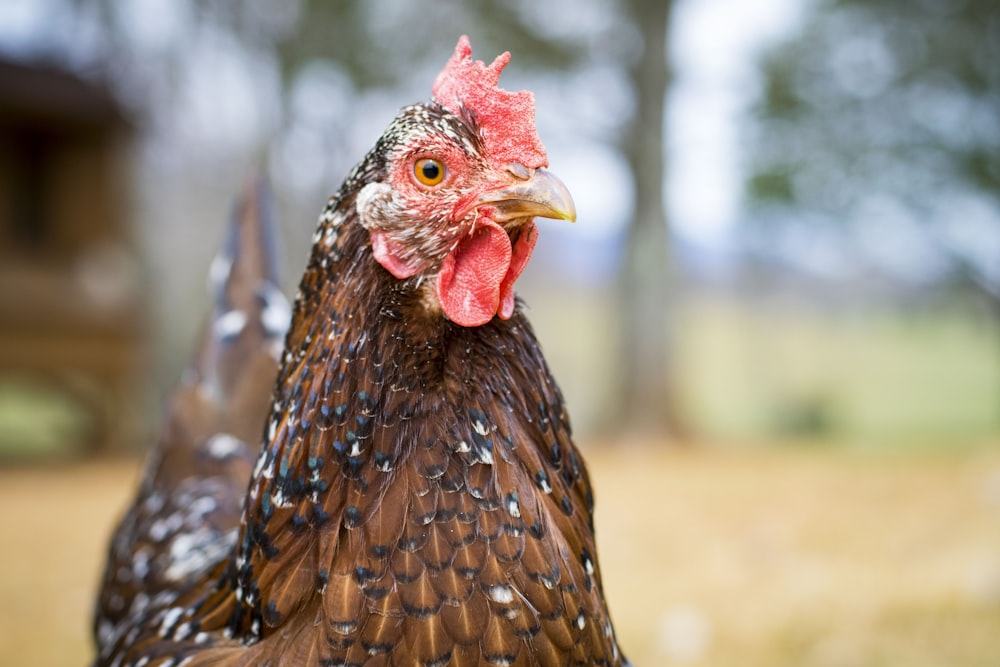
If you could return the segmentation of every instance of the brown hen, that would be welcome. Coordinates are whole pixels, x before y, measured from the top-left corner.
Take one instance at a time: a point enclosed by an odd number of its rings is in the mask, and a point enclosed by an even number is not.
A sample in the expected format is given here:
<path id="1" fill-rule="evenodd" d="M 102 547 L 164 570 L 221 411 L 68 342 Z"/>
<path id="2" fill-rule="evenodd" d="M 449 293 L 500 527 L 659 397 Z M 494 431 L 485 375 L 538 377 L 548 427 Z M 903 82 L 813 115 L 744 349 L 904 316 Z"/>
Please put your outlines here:
<path id="1" fill-rule="evenodd" d="M 602 591 L 594 539 L 592 490 L 558 390 L 512 290 L 536 243 L 535 216 L 574 220 L 573 202 L 562 183 L 548 172 L 545 151 L 534 128 L 534 98 L 527 92 L 511 93 L 496 87 L 509 53 L 487 66 L 473 59 L 464 36 L 433 88 L 433 102 L 405 107 L 335 195 L 320 218 L 308 266 L 299 289 L 269 411 L 258 382 L 274 370 L 266 356 L 274 339 L 266 310 L 276 305 L 243 274 L 243 290 L 257 297 L 218 309 L 207 350 L 171 411 L 169 425 L 134 506 L 114 540 L 96 625 L 100 665 L 268 665 L 325 666 L 623 665 Z M 263 448 L 251 470 L 246 446 L 263 426 Z M 240 249 L 228 275 L 239 282 Z M 229 332 L 227 348 L 212 336 Z"/>

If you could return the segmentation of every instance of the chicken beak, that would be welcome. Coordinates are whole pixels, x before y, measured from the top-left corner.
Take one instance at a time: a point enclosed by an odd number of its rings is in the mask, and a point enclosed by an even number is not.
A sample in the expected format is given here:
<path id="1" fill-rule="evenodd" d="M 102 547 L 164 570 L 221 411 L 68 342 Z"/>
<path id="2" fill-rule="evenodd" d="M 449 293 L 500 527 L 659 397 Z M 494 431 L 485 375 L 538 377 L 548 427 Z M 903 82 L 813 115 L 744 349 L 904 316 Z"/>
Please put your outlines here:
<path id="1" fill-rule="evenodd" d="M 538 168 L 529 177 L 506 187 L 485 193 L 477 202 L 476 206 L 489 205 L 495 209 L 492 219 L 499 224 L 520 219 L 524 220 L 536 217 L 576 221 L 576 213 L 573 199 L 564 183 L 545 169 Z"/>

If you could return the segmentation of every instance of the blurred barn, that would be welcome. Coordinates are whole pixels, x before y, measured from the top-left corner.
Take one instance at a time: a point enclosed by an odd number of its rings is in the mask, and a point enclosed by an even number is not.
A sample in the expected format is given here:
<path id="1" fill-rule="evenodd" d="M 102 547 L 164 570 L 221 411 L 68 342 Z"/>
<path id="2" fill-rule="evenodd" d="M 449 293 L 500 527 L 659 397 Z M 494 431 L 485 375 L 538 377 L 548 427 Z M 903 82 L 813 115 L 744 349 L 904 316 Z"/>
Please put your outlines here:
<path id="1" fill-rule="evenodd" d="M 143 282 L 129 225 L 130 186 L 127 167 L 131 126 L 106 88 L 50 66 L 0 61 L 0 454 L 39 454 L 49 448 L 116 448 L 138 424 L 141 407 L 135 374 L 145 355 Z"/>

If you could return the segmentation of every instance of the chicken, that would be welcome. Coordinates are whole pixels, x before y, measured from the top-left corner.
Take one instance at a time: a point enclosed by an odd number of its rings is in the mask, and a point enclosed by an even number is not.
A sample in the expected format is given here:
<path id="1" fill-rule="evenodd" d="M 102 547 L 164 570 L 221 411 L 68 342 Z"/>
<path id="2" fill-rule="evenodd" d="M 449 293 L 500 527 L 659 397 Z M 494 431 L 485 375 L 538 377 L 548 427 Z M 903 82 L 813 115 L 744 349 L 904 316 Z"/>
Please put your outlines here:
<path id="1" fill-rule="evenodd" d="M 202 462 L 180 452 L 189 480 L 166 479 L 174 449 L 161 452 L 114 544 L 97 624 L 100 665 L 451 665 L 624 665 L 603 594 L 594 538 L 593 495 L 585 464 L 573 443 L 564 403 L 514 293 L 514 283 L 529 260 L 537 235 L 534 217 L 575 220 L 573 202 L 564 185 L 546 170 L 548 157 L 535 129 L 532 93 L 503 91 L 496 85 L 510 54 L 502 54 L 489 66 L 473 59 L 465 36 L 432 87 L 433 101 L 404 108 L 330 201 L 320 218 L 307 268 L 299 288 L 270 408 L 238 425 L 251 431 L 265 421 L 262 449 L 251 472 L 242 444 L 221 471 L 218 456 Z M 247 431 L 227 422 L 223 443 L 246 442 Z M 234 510 L 236 473 L 244 474 L 241 512 Z"/>

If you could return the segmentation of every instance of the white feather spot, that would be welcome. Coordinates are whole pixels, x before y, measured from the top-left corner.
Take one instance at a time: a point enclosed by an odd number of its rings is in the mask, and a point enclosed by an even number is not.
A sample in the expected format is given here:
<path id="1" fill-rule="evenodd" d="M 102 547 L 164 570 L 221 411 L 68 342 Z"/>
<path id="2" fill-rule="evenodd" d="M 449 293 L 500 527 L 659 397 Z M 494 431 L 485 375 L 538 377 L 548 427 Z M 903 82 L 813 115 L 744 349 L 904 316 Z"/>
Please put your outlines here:
<path id="1" fill-rule="evenodd" d="M 272 501 L 275 506 L 281 508 L 287 508 L 292 506 L 292 502 L 286 497 L 281 489 L 277 489 L 271 496 Z"/>
<path id="2" fill-rule="evenodd" d="M 243 446 L 242 441 L 231 434 L 225 433 L 218 433 L 210 438 L 207 442 L 205 446 L 208 452 L 213 458 L 220 459 L 225 459 L 238 453 Z"/>
<path id="3" fill-rule="evenodd" d="M 150 599 L 148 595 L 144 593 L 138 593 L 135 597 L 130 607 L 130 612 L 133 616 L 137 616 L 143 612 L 149 607 Z"/>
<path id="4" fill-rule="evenodd" d="M 266 283 L 259 293 L 260 298 L 264 301 L 265 305 L 261 315 L 262 324 L 269 334 L 273 336 L 283 336 L 287 330 L 291 319 L 291 307 L 283 293 L 272 283 Z"/>
<path id="5" fill-rule="evenodd" d="M 491 599 L 500 604 L 508 604 L 512 602 L 514 598 L 513 591 L 509 586 L 501 585 L 494 585 L 489 588 L 488 593 Z"/>
<path id="6" fill-rule="evenodd" d="M 246 314 L 239 310 L 230 310 L 216 319 L 214 323 L 214 331 L 217 338 L 222 339 L 226 339 L 234 337 L 240 334 L 246 326 L 247 320 Z"/>
<path id="7" fill-rule="evenodd" d="M 256 461 L 253 473 L 253 477 L 259 477 L 261 474 L 266 462 L 266 457 L 264 453 L 261 453 L 258 457 Z M 274 422 L 272 421 L 269 425 L 268 429 L 269 431 L 269 438 L 273 440 Z"/>
<path id="8" fill-rule="evenodd" d="M 160 626 L 159 633 L 160 637 L 166 637 L 171 628 L 176 624 L 183 614 L 183 608 L 179 607 L 175 607 L 168 610 L 164 616 Z"/>
<path id="9" fill-rule="evenodd" d="M 202 517 L 213 511 L 217 508 L 217 503 L 215 499 L 210 496 L 203 496 L 193 501 L 189 506 L 189 512 L 191 516 Z"/>
<path id="10" fill-rule="evenodd" d="M 518 500 L 512 497 L 508 502 L 507 507 L 509 514 L 514 518 L 520 518 L 521 515 Z"/>
<path id="11" fill-rule="evenodd" d="M 177 581 L 201 569 L 209 563 L 209 551 L 204 543 L 193 534 L 178 535 L 172 542 L 169 550 L 171 563 L 164 573 L 165 577 L 171 580 Z"/>
<path id="12" fill-rule="evenodd" d="M 100 644 L 104 645 L 108 643 L 114 634 L 114 626 L 108 621 L 105 620 L 100 622 L 98 630 L 98 636 L 100 640 Z"/>
<path id="13" fill-rule="evenodd" d="M 167 522 L 163 520 L 158 519 L 151 524 L 148 535 L 151 539 L 157 542 L 164 540 L 169 532 Z"/>
<path id="14" fill-rule="evenodd" d="M 209 272 L 209 286 L 212 292 L 216 292 L 221 291 L 231 272 L 233 262 L 231 257 L 226 256 L 222 254 L 217 254 L 213 259 L 210 265 Z"/>
<path id="15" fill-rule="evenodd" d="M 154 492 L 146 498 L 143 504 L 144 510 L 150 514 L 156 514 L 162 509 L 165 503 L 165 499 L 162 494 Z"/>
<path id="16" fill-rule="evenodd" d="M 488 449 L 482 449 L 479 453 L 478 457 L 481 462 L 487 465 L 492 465 L 494 461 L 492 451 Z"/>
<path id="17" fill-rule="evenodd" d="M 191 624 L 186 622 L 179 625 L 176 629 L 173 634 L 174 638 L 179 640 L 183 640 L 189 637 L 191 633 Z"/>

